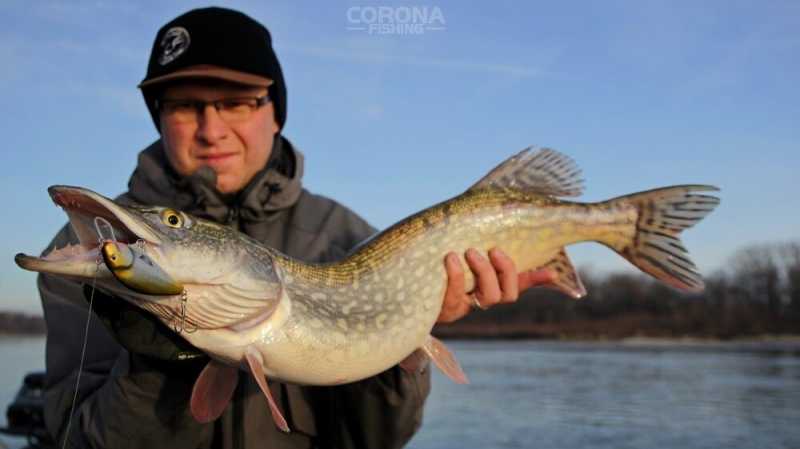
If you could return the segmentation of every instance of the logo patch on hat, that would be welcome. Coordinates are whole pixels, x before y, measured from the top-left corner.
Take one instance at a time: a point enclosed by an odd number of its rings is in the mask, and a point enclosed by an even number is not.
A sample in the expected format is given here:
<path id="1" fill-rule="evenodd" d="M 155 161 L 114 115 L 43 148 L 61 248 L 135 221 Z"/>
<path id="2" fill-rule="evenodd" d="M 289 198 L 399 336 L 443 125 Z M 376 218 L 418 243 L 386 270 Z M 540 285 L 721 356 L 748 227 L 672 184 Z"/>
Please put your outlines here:
<path id="1" fill-rule="evenodd" d="M 173 61 L 187 50 L 190 44 L 190 37 L 188 31 L 182 27 L 172 27 L 164 35 L 160 43 L 162 53 L 159 59 L 159 63 L 163 66 Z"/>

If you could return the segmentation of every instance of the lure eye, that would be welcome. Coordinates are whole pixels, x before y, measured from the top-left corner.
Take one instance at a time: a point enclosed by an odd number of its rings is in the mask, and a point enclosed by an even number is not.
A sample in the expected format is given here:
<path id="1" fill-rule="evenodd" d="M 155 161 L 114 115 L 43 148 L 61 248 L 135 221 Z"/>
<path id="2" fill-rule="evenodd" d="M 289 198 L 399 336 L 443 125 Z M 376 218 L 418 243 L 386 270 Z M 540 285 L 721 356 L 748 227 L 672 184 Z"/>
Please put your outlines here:
<path id="1" fill-rule="evenodd" d="M 174 228 L 181 228 L 184 222 L 182 217 L 179 213 L 171 209 L 167 209 L 162 212 L 162 222 L 167 225 Z"/>

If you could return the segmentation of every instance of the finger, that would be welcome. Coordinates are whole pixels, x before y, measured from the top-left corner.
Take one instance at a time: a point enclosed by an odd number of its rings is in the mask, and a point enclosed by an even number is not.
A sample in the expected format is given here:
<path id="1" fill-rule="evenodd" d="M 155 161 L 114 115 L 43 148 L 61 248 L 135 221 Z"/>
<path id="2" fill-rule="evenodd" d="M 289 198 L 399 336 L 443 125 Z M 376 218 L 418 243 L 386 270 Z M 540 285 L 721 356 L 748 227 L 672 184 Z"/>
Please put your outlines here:
<path id="1" fill-rule="evenodd" d="M 499 285 L 497 274 L 489 260 L 484 257 L 474 248 L 470 248 L 465 254 L 465 258 L 475 278 L 476 287 L 474 292 L 478 300 L 483 307 L 489 307 L 499 302 L 501 298 L 501 291 Z"/>
<path id="2" fill-rule="evenodd" d="M 444 323 L 448 323 L 456 320 L 464 316 L 469 312 L 471 307 L 469 298 L 465 292 L 464 268 L 459 258 L 455 253 L 451 252 L 445 258 L 445 267 L 447 275 L 447 284 L 442 306 L 437 322 Z"/>
<path id="3" fill-rule="evenodd" d="M 545 268 L 545 269 L 532 270 L 519 273 L 518 278 L 518 287 L 521 292 L 529 288 L 554 282 L 557 278 L 556 274 L 553 270 Z"/>
<path id="4" fill-rule="evenodd" d="M 465 296 L 466 298 L 464 268 L 457 254 L 451 252 L 447 254 L 445 262 L 446 264 L 446 270 L 448 279 L 447 292 L 452 294 L 453 297 Z"/>
<path id="5" fill-rule="evenodd" d="M 519 287 L 517 271 L 514 261 L 501 250 L 494 247 L 488 254 L 491 262 L 496 271 L 499 282 L 499 286 L 501 291 L 501 302 L 507 303 L 516 301 L 519 295 Z"/>

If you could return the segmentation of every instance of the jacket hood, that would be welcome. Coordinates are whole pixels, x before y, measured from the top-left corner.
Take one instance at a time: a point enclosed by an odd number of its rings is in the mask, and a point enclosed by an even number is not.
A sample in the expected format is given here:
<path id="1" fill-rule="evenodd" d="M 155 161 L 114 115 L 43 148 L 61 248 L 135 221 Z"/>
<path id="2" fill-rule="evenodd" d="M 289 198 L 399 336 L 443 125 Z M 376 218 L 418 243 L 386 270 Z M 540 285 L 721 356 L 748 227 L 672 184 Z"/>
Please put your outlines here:
<path id="1" fill-rule="evenodd" d="M 201 217 L 228 224 L 240 220 L 248 222 L 267 221 L 277 211 L 287 208 L 296 203 L 302 191 L 303 157 L 284 136 L 276 134 L 271 155 L 267 163 L 242 190 L 234 194 L 222 194 L 216 188 L 216 174 L 210 167 L 203 167 L 188 177 L 180 177 L 168 162 L 160 139 L 142 151 L 138 157 L 138 164 L 129 181 L 129 198 L 138 203 L 171 207 Z"/>

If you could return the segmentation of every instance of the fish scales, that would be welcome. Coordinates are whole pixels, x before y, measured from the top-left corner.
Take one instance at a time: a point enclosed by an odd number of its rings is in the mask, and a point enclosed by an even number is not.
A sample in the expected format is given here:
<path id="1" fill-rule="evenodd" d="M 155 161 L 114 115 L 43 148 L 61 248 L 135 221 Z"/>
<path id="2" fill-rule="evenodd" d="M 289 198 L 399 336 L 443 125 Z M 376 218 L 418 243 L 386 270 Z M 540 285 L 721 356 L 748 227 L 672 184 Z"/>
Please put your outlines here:
<path id="1" fill-rule="evenodd" d="M 424 266 L 438 272 L 443 270 L 443 257 L 448 251 L 463 252 L 466 248 L 475 247 L 486 251 L 493 247 L 501 247 L 515 260 L 533 260 L 529 255 L 549 248 L 554 249 L 576 241 L 600 240 L 615 248 L 621 248 L 635 233 L 635 211 L 633 207 L 622 208 L 599 204 L 573 203 L 511 190 L 468 193 L 414 215 L 392 227 L 364 245 L 343 261 L 337 263 L 309 265 L 288 258 L 276 259 L 294 281 L 301 280 L 313 290 L 347 287 L 329 299 L 341 302 L 351 302 L 350 289 L 355 282 L 364 287 L 391 274 L 394 260 L 417 268 L 405 271 L 403 277 L 413 284 L 416 272 Z M 539 256 L 543 263 L 548 260 L 547 256 Z M 517 268 L 536 268 L 536 266 L 520 266 Z"/>
<path id="2" fill-rule="evenodd" d="M 306 319 L 316 325 L 294 335 L 296 341 L 307 339 L 309 347 L 299 352 L 324 350 L 340 361 L 359 364 L 360 352 L 354 342 L 376 334 L 395 338 L 375 339 L 378 345 L 372 350 L 386 354 L 386 361 L 412 352 L 429 332 L 439 312 L 446 282 L 443 258 L 448 251 L 462 252 L 471 246 L 486 251 L 493 247 L 503 248 L 521 269 L 537 268 L 549 260 L 562 246 L 580 241 L 599 240 L 611 246 L 632 236 L 635 230 L 635 209 L 565 202 L 517 191 L 505 190 L 470 193 L 433 207 L 405 220 L 366 244 L 342 262 L 333 264 L 307 265 L 288 259 L 278 259 L 278 263 L 289 273 L 292 281 L 286 287 L 293 304 L 302 303 L 302 312 L 292 314 L 299 330 Z M 401 261 L 406 267 L 402 272 L 395 271 Z M 360 293 L 370 285 L 369 295 Z M 341 337 L 341 332 L 347 332 L 346 338 Z"/>

